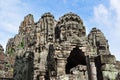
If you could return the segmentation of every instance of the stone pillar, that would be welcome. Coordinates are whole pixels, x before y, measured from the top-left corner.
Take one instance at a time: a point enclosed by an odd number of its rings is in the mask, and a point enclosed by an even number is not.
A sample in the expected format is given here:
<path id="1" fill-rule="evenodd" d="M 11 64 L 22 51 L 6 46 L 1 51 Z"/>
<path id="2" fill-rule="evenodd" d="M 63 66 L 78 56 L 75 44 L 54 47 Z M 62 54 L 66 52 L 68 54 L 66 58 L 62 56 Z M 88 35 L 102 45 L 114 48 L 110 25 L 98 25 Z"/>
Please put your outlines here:
<path id="1" fill-rule="evenodd" d="M 95 63 L 94 56 L 90 56 L 90 62 L 89 60 L 90 66 L 90 72 L 91 78 L 90 76 L 91 79 L 89 80 L 97 80 L 97 73 Z"/>
<path id="2" fill-rule="evenodd" d="M 66 63 L 66 59 L 62 58 L 58 58 L 57 61 L 57 75 L 61 75 L 65 74 L 65 69 Z"/>
<path id="3" fill-rule="evenodd" d="M 97 74 L 95 64 L 94 62 L 90 62 L 91 72 L 91 79 L 93 80 L 97 80 Z"/>

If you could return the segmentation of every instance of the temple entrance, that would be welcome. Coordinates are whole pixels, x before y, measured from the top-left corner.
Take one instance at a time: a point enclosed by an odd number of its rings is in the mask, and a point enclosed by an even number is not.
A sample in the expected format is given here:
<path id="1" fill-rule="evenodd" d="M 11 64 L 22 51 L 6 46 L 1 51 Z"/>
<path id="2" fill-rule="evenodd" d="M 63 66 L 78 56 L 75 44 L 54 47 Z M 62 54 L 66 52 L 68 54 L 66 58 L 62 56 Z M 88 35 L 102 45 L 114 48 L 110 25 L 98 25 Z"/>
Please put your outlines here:
<path id="1" fill-rule="evenodd" d="M 66 74 L 70 74 L 70 70 L 75 67 L 79 65 L 86 65 L 86 58 L 84 54 L 85 53 L 81 51 L 83 50 L 79 49 L 79 47 L 75 47 L 75 49 L 74 47 L 70 54 L 68 58 L 67 59 L 66 69 L 64 70 L 66 70 Z"/>

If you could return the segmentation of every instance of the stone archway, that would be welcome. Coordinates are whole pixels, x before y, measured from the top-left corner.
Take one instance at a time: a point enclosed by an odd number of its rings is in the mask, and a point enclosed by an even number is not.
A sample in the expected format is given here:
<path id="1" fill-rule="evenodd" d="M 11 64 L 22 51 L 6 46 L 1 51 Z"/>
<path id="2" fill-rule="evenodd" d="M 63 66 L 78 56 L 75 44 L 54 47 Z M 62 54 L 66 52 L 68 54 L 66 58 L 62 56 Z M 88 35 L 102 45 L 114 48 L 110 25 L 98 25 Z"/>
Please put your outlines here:
<path id="1" fill-rule="evenodd" d="M 74 48 L 73 49 L 70 54 L 68 58 L 67 59 L 67 63 L 65 69 L 66 74 L 70 74 L 70 69 L 76 67 L 78 65 L 86 65 L 86 58 L 84 54 L 84 52 L 82 52 L 81 48 L 80 50 L 78 46 L 77 46 Z"/>

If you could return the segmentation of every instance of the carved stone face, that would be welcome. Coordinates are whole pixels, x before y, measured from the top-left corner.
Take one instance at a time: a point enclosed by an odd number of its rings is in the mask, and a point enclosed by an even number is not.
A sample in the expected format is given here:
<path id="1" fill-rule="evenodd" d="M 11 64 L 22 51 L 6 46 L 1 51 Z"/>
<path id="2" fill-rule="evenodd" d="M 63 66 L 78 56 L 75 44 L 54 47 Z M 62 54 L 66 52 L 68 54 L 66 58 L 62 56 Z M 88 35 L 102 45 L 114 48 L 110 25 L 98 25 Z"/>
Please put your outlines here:
<path id="1" fill-rule="evenodd" d="M 30 33 L 30 29 L 31 30 L 29 26 L 27 29 L 27 33 Z"/>
<path id="2" fill-rule="evenodd" d="M 66 39 L 66 35 L 65 32 L 66 32 L 64 27 L 61 27 L 60 31 L 61 29 L 61 33 L 60 36 L 61 40 L 65 40 Z"/>
<path id="3" fill-rule="evenodd" d="M 78 29 L 76 25 L 72 25 L 72 34 L 78 35 Z"/>
<path id="4" fill-rule="evenodd" d="M 65 28 L 63 27 L 61 27 L 61 33 L 64 34 L 65 32 Z"/>
<path id="5" fill-rule="evenodd" d="M 77 26 L 72 26 L 72 29 L 73 33 L 76 33 L 77 28 L 75 27 Z"/>
<path id="6" fill-rule="evenodd" d="M 51 33 L 49 33 L 48 36 L 49 41 L 52 41 L 53 39 L 53 34 Z"/>
<path id="7" fill-rule="evenodd" d="M 25 27 L 23 27 L 24 34 L 25 33 L 30 33 L 31 30 L 31 26 L 29 25 Z"/>

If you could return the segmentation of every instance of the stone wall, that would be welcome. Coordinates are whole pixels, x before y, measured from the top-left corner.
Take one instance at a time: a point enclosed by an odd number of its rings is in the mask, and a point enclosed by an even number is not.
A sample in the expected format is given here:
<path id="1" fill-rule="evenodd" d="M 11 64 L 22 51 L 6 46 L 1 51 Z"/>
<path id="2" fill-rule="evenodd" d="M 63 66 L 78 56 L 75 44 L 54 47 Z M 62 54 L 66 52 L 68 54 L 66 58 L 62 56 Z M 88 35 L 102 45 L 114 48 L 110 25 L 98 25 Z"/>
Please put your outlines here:
<path id="1" fill-rule="evenodd" d="M 71 12 L 66 14 L 59 18 L 59 20 L 55 20 L 53 15 L 49 12 L 42 15 L 38 22 L 34 22 L 34 19 L 32 14 L 28 14 L 21 23 L 19 29 L 19 33 L 14 36 L 16 37 L 11 38 L 8 42 L 6 49 L 6 53 L 10 59 L 8 59 L 10 64 L 13 65 L 14 71 L 14 80 L 81 80 L 114 80 L 118 79 L 119 80 L 119 64 L 117 64 L 115 57 L 110 53 L 109 48 L 108 40 L 105 37 L 101 30 L 97 29 L 98 28 L 93 28 L 87 36 L 86 33 L 86 29 L 82 20 L 78 15 Z M 14 60 L 9 60 L 12 59 Z"/>
<path id="2" fill-rule="evenodd" d="M 4 57 L 5 59 L 4 50 L 1 44 L 0 45 L 0 78 L 4 77 L 4 71 L 5 65 L 4 64 L 5 60 Z"/>

